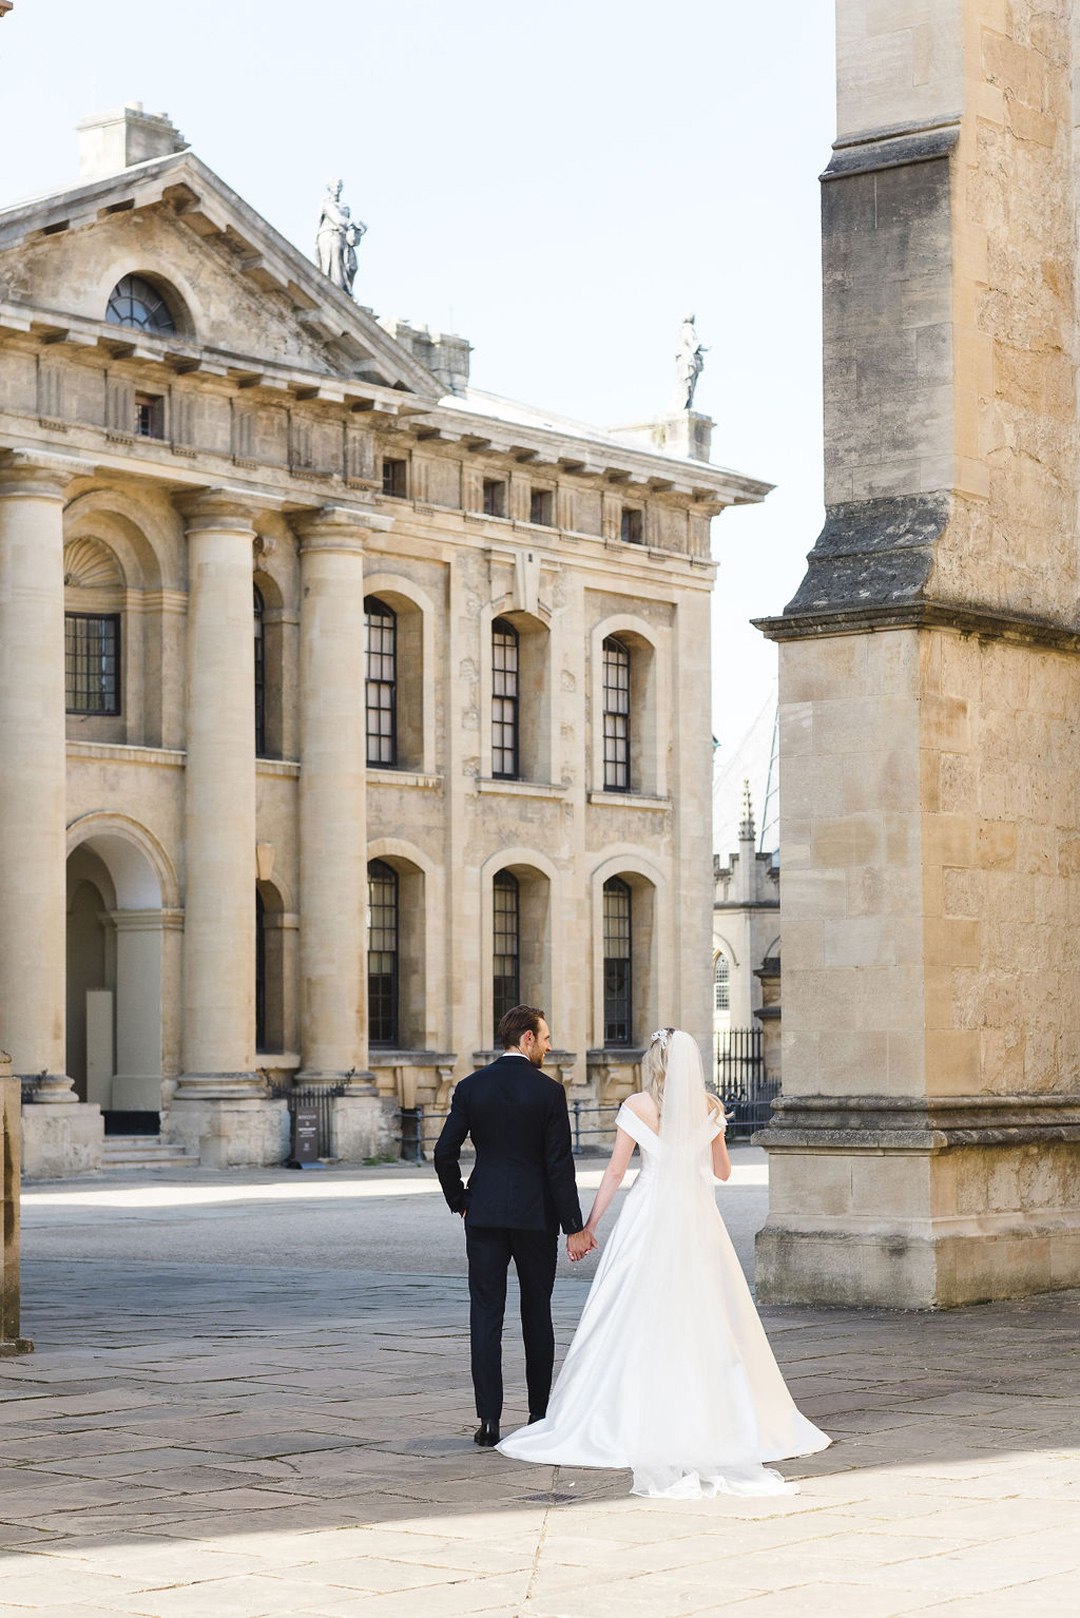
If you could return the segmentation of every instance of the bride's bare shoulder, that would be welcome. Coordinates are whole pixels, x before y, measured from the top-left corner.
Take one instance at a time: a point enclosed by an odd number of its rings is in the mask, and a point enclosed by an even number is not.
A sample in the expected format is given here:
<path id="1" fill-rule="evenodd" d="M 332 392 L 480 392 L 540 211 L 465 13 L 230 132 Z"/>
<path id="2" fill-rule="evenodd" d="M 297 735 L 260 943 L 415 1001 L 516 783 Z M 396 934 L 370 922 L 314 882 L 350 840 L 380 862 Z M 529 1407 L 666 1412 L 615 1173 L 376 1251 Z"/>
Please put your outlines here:
<path id="1" fill-rule="evenodd" d="M 646 1092 L 636 1092 L 625 1098 L 625 1104 L 651 1128 L 655 1130 L 659 1121 L 659 1116 L 653 1097 Z"/>

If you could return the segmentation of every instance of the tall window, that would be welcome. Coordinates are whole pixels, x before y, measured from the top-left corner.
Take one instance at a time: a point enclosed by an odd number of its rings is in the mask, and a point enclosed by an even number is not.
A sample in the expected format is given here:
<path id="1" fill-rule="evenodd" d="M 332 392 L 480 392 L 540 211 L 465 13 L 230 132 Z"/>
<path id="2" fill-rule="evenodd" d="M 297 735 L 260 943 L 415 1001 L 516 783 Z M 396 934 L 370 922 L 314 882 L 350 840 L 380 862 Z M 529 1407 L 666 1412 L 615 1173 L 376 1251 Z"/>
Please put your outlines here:
<path id="1" fill-rule="evenodd" d="M 530 498 L 530 522 L 535 525 L 552 526 L 554 522 L 554 494 L 552 490 L 532 488 Z"/>
<path id="2" fill-rule="evenodd" d="M 122 278 L 113 290 L 108 301 L 106 316 L 106 322 L 160 334 L 175 334 L 176 326 L 172 313 L 156 288 L 144 278 L 136 275 L 129 275 Z"/>
<path id="3" fill-rule="evenodd" d="M 264 619 L 264 601 L 258 587 L 253 587 L 254 629 L 254 693 L 255 715 L 255 747 L 257 757 L 266 756 L 266 669 Z"/>
<path id="4" fill-rule="evenodd" d="M 384 495 L 404 498 L 407 493 L 407 462 L 403 459 L 384 458 L 382 462 L 382 491 Z"/>
<path id="5" fill-rule="evenodd" d="M 637 544 L 641 544 L 643 540 L 643 512 L 639 509 L 622 507 L 620 531 L 623 542 Z"/>
<path id="6" fill-rule="evenodd" d="M 397 629 L 396 616 L 392 609 L 374 596 L 365 599 L 367 762 L 369 766 L 394 766 L 396 762 L 396 731 Z"/>
<path id="7" fill-rule="evenodd" d="M 519 774 L 518 751 L 519 643 L 517 632 L 505 619 L 494 619 L 492 627 L 493 682 L 492 691 L 492 771 L 493 777 L 513 779 Z"/>
<path id="8" fill-rule="evenodd" d="M 616 877 L 605 882 L 603 893 L 604 1040 L 606 1046 L 630 1045 L 631 1041 L 631 889 L 623 879 Z"/>
<path id="9" fill-rule="evenodd" d="M 261 895 L 256 891 L 256 965 L 255 996 L 256 1052 L 267 1051 L 267 979 L 265 905 Z"/>
<path id="10" fill-rule="evenodd" d="M 714 969 L 715 1001 L 715 1011 L 728 1011 L 730 1007 L 730 997 L 729 964 L 725 955 L 719 954 L 716 958 Z"/>
<path id="11" fill-rule="evenodd" d="M 73 714 L 114 716 L 120 714 L 120 615 L 96 615 L 80 613 L 65 613 L 65 655 L 66 711 Z"/>
<path id="12" fill-rule="evenodd" d="M 483 514 L 503 518 L 506 514 L 506 482 L 502 480 L 483 479 Z"/>
<path id="13" fill-rule="evenodd" d="M 372 1045 L 395 1046 L 398 1039 L 399 886 L 397 872 L 384 862 L 376 860 L 368 864 L 368 971 L 369 1039 Z"/>
<path id="14" fill-rule="evenodd" d="M 135 393 L 135 429 L 138 436 L 157 439 L 164 437 L 164 396 L 141 393 Z"/>
<path id="15" fill-rule="evenodd" d="M 493 880 L 493 1019 L 495 1031 L 504 1013 L 520 1003 L 520 895 L 518 881 L 509 871 L 499 871 Z"/>
<path id="16" fill-rule="evenodd" d="M 630 654 L 625 644 L 610 636 L 603 643 L 603 712 L 604 790 L 629 791 L 631 786 L 630 773 Z"/>

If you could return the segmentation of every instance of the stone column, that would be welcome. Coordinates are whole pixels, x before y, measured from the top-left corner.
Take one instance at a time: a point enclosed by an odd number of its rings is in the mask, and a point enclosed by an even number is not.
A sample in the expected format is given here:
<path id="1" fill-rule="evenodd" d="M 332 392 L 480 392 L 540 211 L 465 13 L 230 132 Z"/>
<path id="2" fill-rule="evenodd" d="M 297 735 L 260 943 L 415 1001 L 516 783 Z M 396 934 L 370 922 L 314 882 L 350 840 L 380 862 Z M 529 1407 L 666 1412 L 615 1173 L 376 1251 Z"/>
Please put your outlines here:
<path id="1" fill-rule="evenodd" d="M 20 1090 L 18 1079 L 12 1077 L 10 1057 L 0 1050 L 0 1357 L 32 1351 L 34 1343 L 20 1336 L 20 1190 L 21 1144 Z"/>
<path id="2" fill-rule="evenodd" d="M 301 569 L 299 853 L 300 873 L 300 1085 L 347 1083 L 348 1091 L 335 1107 L 333 1155 L 353 1160 L 378 1150 L 381 1116 L 374 1077 L 366 1071 L 366 887 L 367 873 L 365 795 L 366 749 L 363 607 L 363 544 L 374 528 L 390 528 L 392 520 L 368 511 L 329 507 L 297 519 Z"/>
<path id="3" fill-rule="evenodd" d="M 255 503 L 240 491 L 212 489 L 181 500 L 188 536 L 188 608 L 186 642 L 185 906 L 183 957 L 183 1073 L 168 1112 L 167 1132 L 195 1149 L 210 1167 L 281 1161 L 285 1155 L 284 1104 L 265 1101 L 263 1085 L 255 1073 L 255 784 L 252 553 Z"/>
<path id="4" fill-rule="evenodd" d="M 825 280 L 826 520 L 798 595 L 764 630 L 780 643 L 784 1098 L 761 1140 L 770 1150 L 770 1216 L 758 1242 L 758 1298 L 770 1302 L 944 1306 L 1080 1284 L 1080 1104 L 1076 920 L 1080 910 L 1080 778 L 1073 738 L 1080 697 L 1077 406 L 1076 202 L 1071 91 L 1079 70 L 1074 7 L 1041 8 L 1025 0 L 933 0 L 916 15 L 897 5 L 889 27 L 857 0 L 838 4 L 839 139 L 822 183 Z"/>
<path id="5" fill-rule="evenodd" d="M 76 473 L 91 469 L 68 459 L 15 452 L 0 457 L 0 1035 L 20 1076 L 42 1075 L 38 1100 L 74 1104 L 77 1100 L 65 1070 L 66 859 L 65 850 L 65 720 L 63 534 L 64 491 Z"/>

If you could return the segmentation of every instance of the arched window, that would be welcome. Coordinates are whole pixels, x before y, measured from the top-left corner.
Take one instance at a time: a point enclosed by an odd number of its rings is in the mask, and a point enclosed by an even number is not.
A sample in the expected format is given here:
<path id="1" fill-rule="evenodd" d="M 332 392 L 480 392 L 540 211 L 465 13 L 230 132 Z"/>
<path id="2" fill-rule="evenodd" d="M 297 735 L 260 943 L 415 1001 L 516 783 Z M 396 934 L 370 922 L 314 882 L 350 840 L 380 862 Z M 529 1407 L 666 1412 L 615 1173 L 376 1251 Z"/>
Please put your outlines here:
<path id="1" fill-rule="evenodd" d="M 267 964 L 266 947 L 265 904 L 261 894 L 256 891 L 256 965 L 255 996 L 256 1052 L 267 1052 Z"/>
<path id="2" fill-rule="evenodd" d="M 632 1041 L 632 896 L 629 884 L 619 877 L 613 877 L 604 883 L 603 894 L 604 1042 L 606 1046 L 629 1045 Z"/>
<path id="3" fill-rule="evenodd" d="M 519 776 L 519 637 L 513 626 L 504 619 L 496 618 L 492 625 L 492 776 L 498 778 L 513 779 Z"/>
<path id="4" fill-rule="evenodd" d="M 631 788 L 630 763 L 630 652 L 622 642 L 612 636 L 603 641 L 603 758 L 605 790 L 628 792 Z"/>
<path id="5" fill-rule="evenodd" d="M 373 860 L 368 864 L 368 976 L 369 1042 L 376 1046 L 395 1047 L 398 1041 L 399 917 L 399 885 L 397 872 L 382 860 Z"/>
<path id="6" fill-rule="evenodd" d="M 254 625 L 254 691 L 255 713 L 255 747 L 257 757 L 266 756 L 266 667 L 264 621 L 264 601 L 258 587 L 253 587 Z"/>
<path id="7" fill-rule="evenodd" d="M 496 873 L 493 882 L 493 1019 L 495 1031 L 505 1013 L 520 1003 L 520 897 L 518 880 L 506 870 Z"/>
<path id="8" fill-rule="evenodd" d="M 397 626 L 395 611 L 374 596 L 365 598 L 367 764 L 376 767 L 394 767 L 397 757 L 396 732 Z"/>
<path id="9" fill-rule="evenodd" d="M 171 311 L 158 289 L 142 276 L 129 275 L 122 278 L 110 295 L 106 312 L 106 322 L 164 335 L 176 334 L 177 328 Z"/>
<path id="10" fill-rule="evenodd" d="M 714 962 L 715 1011 L 728 1011 L 730 1007 L 730 972 L 728 960 L 724 954 L 718 954 Z"/>

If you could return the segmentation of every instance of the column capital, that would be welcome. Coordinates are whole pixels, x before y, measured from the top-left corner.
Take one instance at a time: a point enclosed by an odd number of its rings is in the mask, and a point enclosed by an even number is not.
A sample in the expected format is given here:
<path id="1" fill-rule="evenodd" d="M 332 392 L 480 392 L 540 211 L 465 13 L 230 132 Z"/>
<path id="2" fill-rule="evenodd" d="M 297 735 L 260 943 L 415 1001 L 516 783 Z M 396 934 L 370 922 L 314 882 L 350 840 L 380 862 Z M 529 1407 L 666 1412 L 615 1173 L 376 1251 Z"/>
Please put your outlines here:
<path id="1" fill-rule="evenodd" d="M 300 513 L 290 519 L 299 539 L 301 554 L 313 551 L 361 552 L 366 541 L 375 532 L 386 532 L 393 526 L 394 518 L 367 508 L 328 505 L 313 510 Z"/>
<path id="2" fill-rule="evenodd" d="M 76 457 L 48 453 L 27 449 L 1 449 L 0 454 L 0 498 L 11 496 L 34 495 L 62 499 L 69 485 L 78 478 L 92 475 L 95 469 L 93 463 Z"/>
<path id="3" fill-rule="evenodd" d="M 271 496 L 258 495 L 243 489 L 226 486 L 204 488 L 174 497 L 174 503 L 185 519 L 187 532 L 224 529 L 242 533 L 253 539 L 255 535 L 254 519 L 261 514 L 280 511 L 282 500 Z"/>

